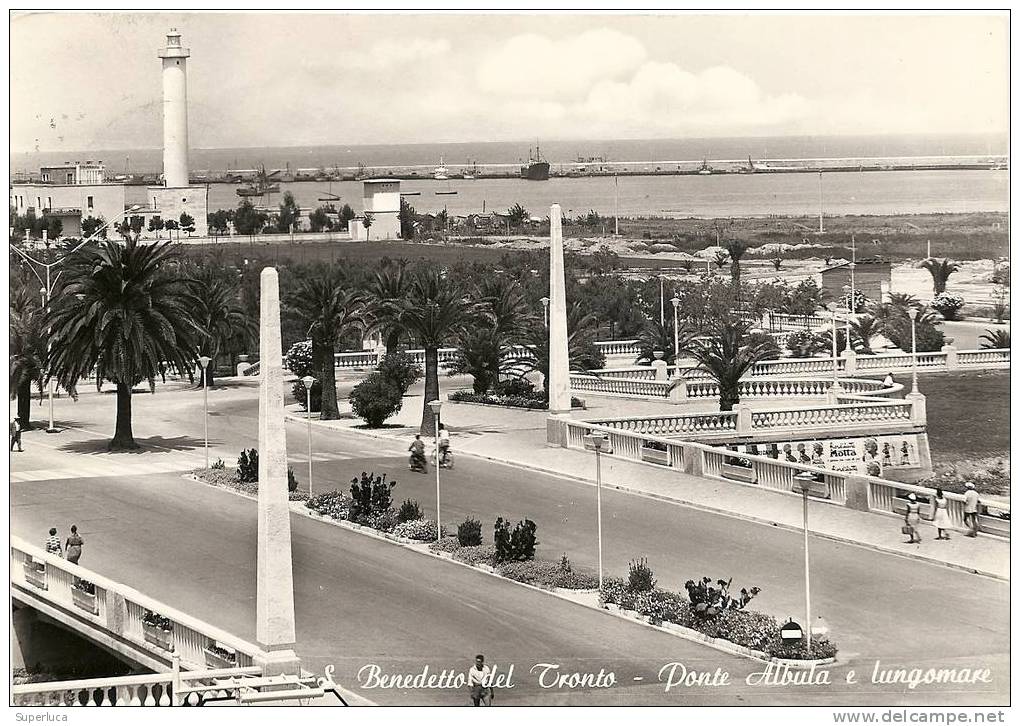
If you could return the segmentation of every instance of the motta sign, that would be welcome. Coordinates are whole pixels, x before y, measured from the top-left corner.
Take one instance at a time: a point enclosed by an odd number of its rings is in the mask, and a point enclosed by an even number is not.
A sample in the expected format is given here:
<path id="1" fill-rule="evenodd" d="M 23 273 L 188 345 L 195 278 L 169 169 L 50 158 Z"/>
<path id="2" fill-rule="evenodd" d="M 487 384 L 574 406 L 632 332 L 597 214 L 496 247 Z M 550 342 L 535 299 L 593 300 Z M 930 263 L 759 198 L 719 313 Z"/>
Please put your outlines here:
<path id="1" fill-rule="evenodd" d="M 764 455 L 782 461 L 816 466 L 837 471 L 881 476 L 885 469 L 910 468 L 920 466 L 917 434 L 912 434 L 865 437 L 805 440 L 742 445 L 737 449 L 749 454 Z"/>

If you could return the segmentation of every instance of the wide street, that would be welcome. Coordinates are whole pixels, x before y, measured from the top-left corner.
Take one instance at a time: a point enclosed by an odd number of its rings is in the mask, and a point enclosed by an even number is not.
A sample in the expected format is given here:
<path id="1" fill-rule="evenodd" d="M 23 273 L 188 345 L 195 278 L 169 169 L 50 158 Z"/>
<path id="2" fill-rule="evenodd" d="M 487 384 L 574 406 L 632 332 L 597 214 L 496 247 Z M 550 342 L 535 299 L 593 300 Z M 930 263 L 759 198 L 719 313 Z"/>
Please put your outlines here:
<path id="1" fill-rule="evenodd" d="M 884 667 L 991 667 L 993 684 L 972 688 L 867 686 L 790 687 L 782 692 L 743 686 L 743 676 L 758 669 L 755 664 L 383 542 L 301 517 L 292 518 L 299 636 L 298 650 L 310 670 L 335 662 L 342 684 L 376 701 L 398 703 L 463 703 L 464 694 L 424 690 L 413 694 L 359 690 L 354 676 L 361 666 L 374 662 L 390 672 L 418 672 L 426 662 L 433 669 L 466 667 L 476 650 L 495 663 L 514 663 L 517 688 L 500 694 L 501 702 L 537 703 L 828 703 L 1001 703 L 1009 687 L 1007 583 L 821 538 L 812 542 L 812 610 L 826 618 L 841 649 L 836 682 L 849 667 L 868 673 L 878 659 Z M 136 438 L 154 448 L 143 453 L 102 454 L 113 425 L 113 395 L 91 393 L 57 402 L 58 420 L 75 426 L 58 435 L 26 433 L 26 452 L 13 458 L 12 532 L 41 544 L 47 527 L 78 523 L 88 544 L 81 563 L 246 638 L 253 639 L 255 503 L 224 491 L 187 481 L 175 473 L 202 465 L 202 391 L 169 384 L 134 398 Z M 802 537 L 796 533 L 612 490 L 604 492 L 606 569 L 625 576 L 629 560 L 646 555 L 661 586 L 679 590 L 690 577 L 732 578 L 737 587 L 757 585 L 763 590 L 752 606 L 781 618 L 803 616 Z M 460 455 L 455 471 L 443 471 L 443 520 L 454 524 L 471 515 L 481 520 L 487 542 L 495 516 L 529 517 L 538 523 L 539 555 L 557 559 L 565 552 L 576 566 L 595 565 L 594 492 L 589 485 Z M 434 477 L 407 473 L 402 443 L 312 428 L 316 489 L 348 488 L 350 477 L 364 470 L 385 472 L 398 481 L 393 499 L 416 498 L 429 516 L 434 516 Z M 210 436 L 215 453 L 231 464 L 242 447 L 257 445 L 257 391 L 254 380 L 230 381 L 210 391 Z M 575 693 L 540 690 L 526 670 L 538 662 L 555 662 L 570 670 L 614 669 L 619 685 L 610 690 Z M 703 668 L 729 669 L 737 686 L 666 694 L 654 683 L 659 666 L 677 660 Z M 288 450 L 300 480 L 306 479 L 306 428 L 301 422 L 288 422 Z"/>

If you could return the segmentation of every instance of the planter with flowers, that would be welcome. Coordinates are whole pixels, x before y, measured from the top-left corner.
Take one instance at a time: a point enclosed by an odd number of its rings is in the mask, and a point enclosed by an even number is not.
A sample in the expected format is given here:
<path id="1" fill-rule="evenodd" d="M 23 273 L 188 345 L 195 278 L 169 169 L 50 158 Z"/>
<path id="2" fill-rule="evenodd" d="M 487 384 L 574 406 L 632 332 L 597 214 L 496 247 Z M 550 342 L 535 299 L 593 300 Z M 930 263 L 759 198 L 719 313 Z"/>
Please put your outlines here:
<path id="1" fill-rule="evenodd" d="M 640 450 L 640 456 L 643 461 L 666 466 L 670 466 L 669 454 L 668 449 L 666 444 L 658 441 L 643 441 Z"/>
<path id="2" fill-rule="evenodd" d="M 23 562 L 25 578 L 29 583 L 43 590 L 48 589 L 48 583 L 46 563 L 29 559 Z"/>
<path id="3" fill-rule="evenodd" d="M 222 645 L 218 642 L 214 642 L 203 649 L 207 666 L 212 669 L 229 668 L 234 668 L 237 664 L 237 654 L 235 650 Z"/>
<path id="4" fill-rule="evenodd" d="M 76 578 L 72 586 L 72 599 L 75 606 L 94 615 L 98 615 L 98 608 L 95 585 L 89 581 L 80 578 Z"/>
<path id="5" fill-rule="evenodd" d="M 755 478 L 753 468 L 750 460 L 742 457 L 726 457 L 721 468 L 721 475 L 725 478 L 731 479 L 748 483 L 753 483 Z"/>
<path id="6" fill-rule="evenodd" d="M 150 643 L 168 651 L 173 651 L 173 629 L 174 625 L 171 620 L 159 614 L 152 611 L 146 610 L 142 622 L 143 632 L 146 642 Z"/>

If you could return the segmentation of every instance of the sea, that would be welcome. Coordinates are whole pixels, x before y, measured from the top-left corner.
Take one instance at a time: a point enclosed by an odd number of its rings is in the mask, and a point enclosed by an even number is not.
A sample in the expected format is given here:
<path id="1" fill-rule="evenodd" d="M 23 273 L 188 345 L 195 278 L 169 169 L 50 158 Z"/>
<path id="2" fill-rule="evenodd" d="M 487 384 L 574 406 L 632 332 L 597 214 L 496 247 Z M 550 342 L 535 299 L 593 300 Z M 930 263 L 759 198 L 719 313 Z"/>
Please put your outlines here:
<path id="1" fill-rule="evenodd" d="M 555 202 L 570 216 L 594 211 L 604 216 L 707 217 L 834 215 L 1008 212 L 1008 170 L 873 171 L 826 173 L 821 177 L 808 173 L 556 177 L 576 167 L 579 158 L 599 157 L 618 167 L 708 163 L 769 162 L 811 159 L 840 160 L 853 167 L 855 161 L 924 163 L 958 157 L 982 162 L 1008 154 L 1005 135 L 960 135 L 717 138 L 707 139 L 549 141 L 541 144 L 541 155 L 552 164 L 553 179 L 539 182 L 513 178 L 433 180 L 428 176 L 441 159 L 453 175 L 477 165 L 514 167 L 530 156 L 529 143 L 493 142 L 212 149 L 192 149 L 189 161 L 194 174 L 259 168 L 299 170 L 376 168 L 424 169 L 423 178 L 401 181 L 401 191 L 419 213 L 447 210 L 451 215 L 505 210 L 518 203 L 540 217 Z M 37 171 L 40 166 L 76 160 L 103 160 L 110 174 L 160 172 L 161 149 L 49 151 L 11 153 L 12 173 Z M 281 193 L 262 198 L 259 204 L 278 206 L 283 192 L 291 191 L 300 207 L 311 208 L 330 200 L 362 210 L 361 182 L 320 182 L 281 183 Z M 210 210 L 234 208 L 239 200 L 233 184 L 210 184 Z M 145 187 L 129 187 L 129 203 L 145 203 Z"/>

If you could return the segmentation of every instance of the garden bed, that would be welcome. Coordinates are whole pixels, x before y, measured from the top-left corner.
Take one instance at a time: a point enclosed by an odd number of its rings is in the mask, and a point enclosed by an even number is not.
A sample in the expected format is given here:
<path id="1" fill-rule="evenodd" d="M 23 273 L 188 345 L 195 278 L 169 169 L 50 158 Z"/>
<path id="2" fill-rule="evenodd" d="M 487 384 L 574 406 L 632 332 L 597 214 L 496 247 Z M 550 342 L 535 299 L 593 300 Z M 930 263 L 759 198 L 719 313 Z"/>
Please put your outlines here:
<path id="1" fill-rule="evenodd" d="M 548 410 L 548 401 L 543 398 L 534 398 L 522 396 L 495 395 L 489 394 L 477 394 L 467 390 L 450 392 L 447 399 L 454 403 L 465 403 L 523 410 Z M 571 397 L 571 410 L 585 410 L 586 406 L 584 401 L 575 397 Z"/>
<path id="2" fill-rule="evenodd" d="M 492 572 L 505 578 L 544 589 L 598 592 L 598 577 L 596 572 L 586 568 L 574 568 L 565 558 L 559 562 L 548 560 L 538 559 L 516 562 L 497 562 L 495 547 L 489 545 L 461 546 L 456 537 L 445 537 L 439 542 L 434 542 L 428 546 L 432 553 L 440 553 L 460 562 Z"/>
<path id="3" fill-rule="evenodd" d="M 232 490 L 256 498 L 258 494 L 258 482 L 243 482 L 239 481 L 236 468 L 228 467 L 223 468 L 197 469 L 192 472 L 192 476 L 197 480 L 210 485 Z M 303 501 L 308 499 L 308 493 L 301 491 L 288 492 L 289 501 Z"/>

